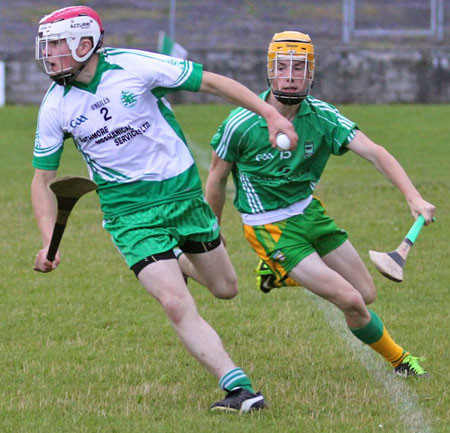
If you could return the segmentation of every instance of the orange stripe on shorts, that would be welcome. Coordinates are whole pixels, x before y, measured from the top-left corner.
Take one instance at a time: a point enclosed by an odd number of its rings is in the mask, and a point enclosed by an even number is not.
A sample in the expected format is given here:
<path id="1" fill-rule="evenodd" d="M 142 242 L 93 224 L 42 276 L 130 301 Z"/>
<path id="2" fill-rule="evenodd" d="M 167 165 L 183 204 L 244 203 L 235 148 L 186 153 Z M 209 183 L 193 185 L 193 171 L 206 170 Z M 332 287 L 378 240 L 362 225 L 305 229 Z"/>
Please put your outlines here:
<path id="1" fill-rule="evenodd" d="M 261 259 L 266 260 L 270 257 L 267 256 L 265 251 L 263 247 L 257 238 L 253 227 L 248 225 L 244 225 L 244 234 L 246 238 L 250 243 L 253 248 Z"/>
<path id="2" fill-rule="evenodd" d="M 274 224 L 266 224 L 264 226 L 276 243 L 277 243 L 280 238 L 282 234 L 282 230 L 276 225 Z"/>

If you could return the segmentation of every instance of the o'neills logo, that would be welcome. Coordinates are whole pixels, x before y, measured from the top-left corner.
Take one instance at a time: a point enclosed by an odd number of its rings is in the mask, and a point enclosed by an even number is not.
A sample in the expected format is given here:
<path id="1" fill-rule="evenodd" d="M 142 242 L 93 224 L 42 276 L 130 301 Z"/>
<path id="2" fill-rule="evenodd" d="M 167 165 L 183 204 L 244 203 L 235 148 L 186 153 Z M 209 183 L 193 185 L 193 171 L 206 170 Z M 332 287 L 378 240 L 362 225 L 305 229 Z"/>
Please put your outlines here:
<path id="1" fill-rule="evenodd" d="M 107 97 L 99 101 L 98 101 L 91 105 L 91 110 L 94 110 L 99 109 L 105 105 L 109 103 L 110 103 L 110 99 Z"/>

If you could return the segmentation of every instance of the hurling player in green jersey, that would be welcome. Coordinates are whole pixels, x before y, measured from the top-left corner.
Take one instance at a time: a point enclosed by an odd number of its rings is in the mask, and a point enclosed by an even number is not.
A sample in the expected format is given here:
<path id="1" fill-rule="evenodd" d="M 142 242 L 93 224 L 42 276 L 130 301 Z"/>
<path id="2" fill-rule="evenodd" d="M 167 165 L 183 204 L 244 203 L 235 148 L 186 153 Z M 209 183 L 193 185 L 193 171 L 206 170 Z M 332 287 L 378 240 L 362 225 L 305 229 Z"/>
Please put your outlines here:
<path id="1" fill-rule="evenodd" d="M 309 95 L 314 76 L 314 48 L 308 35 L 295 31 L 287 31 L 275 34 L 269 46 L 267 71 L 270 88 L 260 96 L 291 121 L 298 135 L 298 146 L 280 150 L 270 143 L 266 122 L 257 115 L 243 108 L 235 109 L 219 128 L 211 142 L 214 152 L 206 187 L 206 198 L 220 221 L 225 199 L 225 187 L 230 172 L 236 188 L 234 204 L 242 216 L 245 236 L 261 259 L 259 273 L 265 277 L 260 280 L 260 288 L 265 292 L 279 285 L 300 285 L 334 304 L 343 312 L 347 325 L 355 336 L 379 353 L 391 364 L 396 374 L 407 376 L 419 376 L 426 373 L 414 356 L 393 341 L 379 317 L 365 306 L 375 301 L 376 291 L 373 280 L 360 257 L 348 239 L 347 233 L 338 227 L 326 213 L 319 199 L 311 195 L 331 155 L 343 155 L 349 150 L 367 160 L 404 194 L 414 219 L 421 214 L 429 225 L 436 208 L 422 198 L 397 160 L 382 147 L 376 144 L 360 131 L 355 123 L 341 115 L 336 108 Z"/>
<path id="2" fill-rule="evenodd" d="M 199 175 L 190 151 L 165 95 L 176 90 L 201 91 L 219 95 L 233 103 L 254 111 L 265 118 L 269 125 L 271 140 L 275 143 L 276 134 L 283 130 L 295 144 L 297 136 L 290 122 L 273 107 L 236 81 L 203 70 L 202 66 L 190 61 L 138 50 L 103 48 L 103 25 L 98 14 L 87 6 L 72 6 L 55 11 L 41 19 L 36 40 L 36 60 L 53 82 L 44 98 L 39 112 L 33 161 L 35 172 L 32 184 L 32 202 L 43 245 L 36 256 L 34 270 L 42 272 L 54 271 L 60 262 L 59 251 L 54 262 L 46 259 L 56 217 L 56 206 L 49 183 L 55 178 L 66 138 L 71 137 L 87 163 L 91 177 L 95 180 L 104 218 L 104 226 L 142 285 L 162 306 L 181 341 L 189 352 L 217 379 L 227 396 L 210 407 L 214 410 L 244 412 L 264 408 L 264 397 L 255 391 L 248 377 L 231 359 L 214 329 L 200 316 L 182 275 L 182 266 L 192 266 L 215 297 L 231 299 L 238 293 L 236 275 L 220 238 L 217 220 L 203 196 Z M 173 249 L 177 244 L 185 254 L 179 262 L 175 256 Z"/>

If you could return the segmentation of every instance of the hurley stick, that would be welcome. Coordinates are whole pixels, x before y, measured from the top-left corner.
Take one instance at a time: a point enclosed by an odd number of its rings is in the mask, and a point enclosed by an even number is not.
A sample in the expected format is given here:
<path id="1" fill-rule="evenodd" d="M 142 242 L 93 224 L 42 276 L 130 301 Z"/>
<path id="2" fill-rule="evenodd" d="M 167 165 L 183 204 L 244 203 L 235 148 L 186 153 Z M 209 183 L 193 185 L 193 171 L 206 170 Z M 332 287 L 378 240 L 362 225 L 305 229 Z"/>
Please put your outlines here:
<path id="1" fill-rule="evenodd" d="M 57 202 L 57 216 L 52 236 L 47 255 L 48 261 L 53 261 L 61 241 L 66 225 L 67 221 L 72 210 L 77 201 L 85 194 L 96 189 L 98 184 L 85 177 L 73 176 L 65 176 L 67 177 L 58 178 L 52 181 L 49 186 L 56 196 Z"/>
<path id="2" fill-rule="evenodd" d="M 381 274 L 392 281 L 399 282 L 403 281 L 403 271 L 406 260 L 410 250 L 417 238 L 425 222 L 424 216 L 420 215 L 410 229 L 406 236 L 396 250 L 389 252 L 377 252 L 370 249 L 369 254 L 370 258 L 375 266 Z"/>

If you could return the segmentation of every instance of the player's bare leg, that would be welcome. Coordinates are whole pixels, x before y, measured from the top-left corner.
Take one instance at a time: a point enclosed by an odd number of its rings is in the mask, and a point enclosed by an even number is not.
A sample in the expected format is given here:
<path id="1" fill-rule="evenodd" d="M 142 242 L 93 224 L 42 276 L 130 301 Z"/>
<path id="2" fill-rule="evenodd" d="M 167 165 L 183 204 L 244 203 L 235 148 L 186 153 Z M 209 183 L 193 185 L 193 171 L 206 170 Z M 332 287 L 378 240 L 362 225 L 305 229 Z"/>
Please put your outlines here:
<path id="1" fill-rule="evenodd" d="M 412 356 L 394 341 L 386 329 L 383 323 L 376 313 L 367 309 L 362 293 L 358 290 L 345 278 L 341 274 L 345 275 L 356 284 L 366 297 L 373 296 L 368 277 L 357 278 L 350 268 L 344 265 L 341 254 L 349 253 L 351 262 L 357 267 L 362 265 L 351 250 L 354 250 L 350 243 L 344 243 L 340 251 L 333 255 L 328 255 L 322 259 L 316 252 L 310 255 L 297 264 L 289 274 L 309 290 L 333 303 L 343 312 L 348 326 L 353 334 L 364 343 L 383 356 L 394 368 L 395 373 L 402 376 L 421 376 L 426 374 L 425 370 L 419 364 L 419 358 Z M 337 269 L 340 273 L 328 266 L 324 260 Z"/>
<path id="2" fill-rule="evenodd" d="M 179 259 L 182 270 L 185 275 L 190 276 L 208 288 L 215 297 L 223 299 L 230 299 L 236 296 L 238 291 L 238 286 L 236 273 L 224 245 L 222 243 L 217 247 L 209 252 L 194 254 L 183 254 Z"/>
<path id="3" fill-rule="evenodd" d="M 350 328 L 363 328 L 370 320 L 370 316 L 361 293 L 357 290 L 345 279 L 337 272 L 332 269 L 321 259 L 317 253 L 312 253 L 295 266 L 288 275 L 297 281 L 304 287 L 316 294 L 336 305 L 344 314 L 346 322 Z"/>
<path id="4" fill-rule="evenodd" d="M 186 256 L 183 252 L 178 258 L 179 265 L 181 269 L 184 276 L 190 278 L 194 280 L 200 284 L 206 287 L 206 283 L 202 279 L 202 278 L 192 263 Z"/>
<path id="5" fill-rule="evenodd" d="M 372 278 L 364 263 L 356 250 L 353 246 L 350 241 L 347 240 L 340 246 L 330 253 L 322 257 L 327 266 L 337 272 L 355 288 L 362 295 L 366 305 L 370 304 L 375 301 L 376 293 L 376 289 Z"/>
<path id="6" fill-rule="evenodd" d="M 236 367 L 223 346 L 221 339 L 212 327 L 199 315 L 194 301 L 184 281 L 183 276 L 176 259 L 158 261 L 143 268 L 138 277 L 141 283 L 152 296 L 160 302 L 180 339 L 189 352 L 209 371 L 218 378 L 221 388 L 228 393 L 225 398 L 211 405 L 211 411 L 247 412 L 264 408 L 265 404 L 264 398 L 261 394 L 254 391 L 250 380 L 240 368 Z"/>
<path id="7" fill-rule="evenodd" d="M 190 353 L 215 376 L 219 379 L 227 372 L 236 367 L 225 350 L 219 337 L 213 328 L 199 315 L 194 301 L 185 283 L 176 259 L 170 260 L 160 260 L 145 267 L 139 274 L 139 280 L 145 288 L 163 307 L 171 323 L 180 339 Z"/>

